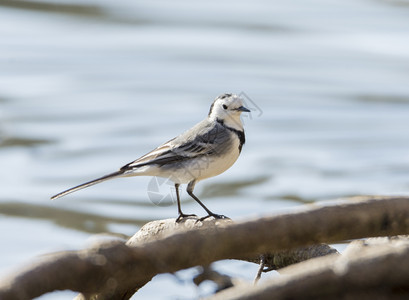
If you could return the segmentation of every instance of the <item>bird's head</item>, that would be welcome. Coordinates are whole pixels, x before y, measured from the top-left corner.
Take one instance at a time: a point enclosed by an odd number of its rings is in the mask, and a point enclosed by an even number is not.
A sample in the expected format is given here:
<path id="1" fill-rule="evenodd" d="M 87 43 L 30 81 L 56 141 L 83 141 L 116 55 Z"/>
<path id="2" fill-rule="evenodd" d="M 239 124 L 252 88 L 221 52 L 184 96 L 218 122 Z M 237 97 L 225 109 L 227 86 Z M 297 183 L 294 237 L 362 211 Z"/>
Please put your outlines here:
<path id="1" fill-rule="evenodd" d="M 243 106 L 243 101 L 238 95 L 232 94 L 223 94 L 216 98 L 212 104 L 208 115 L 209 119 L 223 121 L 225 125 L 238 130 L 242 130 L 243 126 L 241 121 L 240 116 L 242 112 L 250 112 L 250 110 Z"/>

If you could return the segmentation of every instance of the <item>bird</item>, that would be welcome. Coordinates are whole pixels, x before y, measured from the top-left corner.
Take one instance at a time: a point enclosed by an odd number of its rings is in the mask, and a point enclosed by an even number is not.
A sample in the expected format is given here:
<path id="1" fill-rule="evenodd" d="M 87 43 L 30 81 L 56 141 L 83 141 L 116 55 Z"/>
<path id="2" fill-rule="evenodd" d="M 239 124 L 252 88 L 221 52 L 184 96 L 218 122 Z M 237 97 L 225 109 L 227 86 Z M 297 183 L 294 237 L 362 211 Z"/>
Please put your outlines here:
<path id="1" fill-rule="evenodd" d="M 221 174 L 232 166 L 238 158 L 245 143 L 245 135 L 241 116 L 242 112 L 251 112 L 244 105 L 244 101 L 240 96 L 230 93 L 225 93 L 215 98 L 210 107 L 207 117 L 185 132 L 159 146 L 150 152 L 123 166 L 118 170 L 112 173 L 70 188 L 51 197 L 52 200 L 105 181 L 115 178 L 137 176 L 156 176 L 170 179 L 174 184 L 176 192 L 178 215 L 176 222 L 180 222 L 184 218 L 197 215 L 182 213 L 179 190 L 180 184 L 187 184 L 187 193 L 206 211 L 208 215 L 198 220 L 202 221 L 207 218 L 224 219 L 229 217 L 213 213 L 205 206 L 193 192 L 197 182 Z"/>

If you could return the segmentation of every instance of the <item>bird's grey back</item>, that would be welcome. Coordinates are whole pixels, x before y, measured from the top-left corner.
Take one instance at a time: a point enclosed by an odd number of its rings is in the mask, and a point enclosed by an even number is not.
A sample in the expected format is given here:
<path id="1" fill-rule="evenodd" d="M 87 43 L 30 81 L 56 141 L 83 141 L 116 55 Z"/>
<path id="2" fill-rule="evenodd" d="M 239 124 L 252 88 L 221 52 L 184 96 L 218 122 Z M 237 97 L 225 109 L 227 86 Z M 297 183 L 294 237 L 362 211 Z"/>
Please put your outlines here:
<path id="1" fill-rule="evenodd" d="M 232 133 L 223 125 L 216 121 L 210 121 L 209 119 L 205 119 L 187 131 L 183 133 L 171 141 L 172 144 L 176 146 L 177 150 L 179 146 L 185 150 L 196 152 L 194 151 L 199 152 L 205 155 L 218 154 L 222 154 L 228 150 L 233 138 Z"/>
<path id="2" fill-rule="evenodd" d="M 199 158 L 211 155 L 222 155 L 228 151 L 233 143 L 233 138 L 232 134 L 228 129 L 218 122 L 205 119 L 190 129 L 178 136 L 155 149 L 146 155 L 122 167 L 121 170 L 125 173 L 134 169 L 150 165 L 156 165 L 162 167 L 176 167 L 176 165 L 184 166 L 184 163 L 192 159 Z M 162 148 L 164 150 L 155 151 Z"/>

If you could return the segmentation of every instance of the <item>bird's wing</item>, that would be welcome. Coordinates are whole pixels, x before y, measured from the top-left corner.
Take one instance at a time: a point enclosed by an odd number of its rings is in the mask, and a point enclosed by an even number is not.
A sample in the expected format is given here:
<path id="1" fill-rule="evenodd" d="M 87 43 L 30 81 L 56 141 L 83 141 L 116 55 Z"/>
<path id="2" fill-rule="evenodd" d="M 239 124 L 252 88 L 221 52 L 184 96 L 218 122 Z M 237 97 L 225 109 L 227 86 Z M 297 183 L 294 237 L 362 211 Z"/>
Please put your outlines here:
<path id="1" fill-rule="evenodd" d="M 203 127 L 203 124 L 202 127 L 196 128 L 195 127 L 181 135 L 165 143 L 148 153 L 136 160 L 122 167 L 121 170 L 126 171 L 148 165 L 157 165 L 161 166 L 184 161 L 205 155 L 209 155 L 216 152 L 217 142 L 223 134 L 219 130 L 215 135 L 214 127 L 208 126 Z"/>
<path id="2" fill-rule="evenodd" d="M 138 159 L 122 167 L 121 170 L 127 170 L 136 168 L 148 165 L 157 165 L 162 166 L 168 164 L 179 162 L 194 158 L 203 155 L 209 154 L 212 150 L 206 145 L 202 144 L 198 144 L 193 141 L 177 146 L 173 145 L 169 142 L 164 144 L 150 152 Z"/>

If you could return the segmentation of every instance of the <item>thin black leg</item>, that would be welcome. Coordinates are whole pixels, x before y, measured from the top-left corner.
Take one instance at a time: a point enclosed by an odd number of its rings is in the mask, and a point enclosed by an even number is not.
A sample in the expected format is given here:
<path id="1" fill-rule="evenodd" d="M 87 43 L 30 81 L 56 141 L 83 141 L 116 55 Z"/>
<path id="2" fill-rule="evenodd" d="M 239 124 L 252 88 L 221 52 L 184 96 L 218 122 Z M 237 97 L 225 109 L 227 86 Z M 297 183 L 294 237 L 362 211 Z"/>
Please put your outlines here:
<path id="1" fill-rule="evenodd" d="M 191 181 L 188 185 L 187 190 L 188 194 L 200 205 L 201 205 L 204 210 L 208 213 L 208 215 L 198 220 L 202 221 L 210 217 L 214 217 L 216 219 L 229 219 L 229 218 L 223 215 L 216 214 L 212 212 L 193 194 L 193 190 L 195 185 L 195 181 Z"/>
<path id="2" fill-rule="evenodd" d="M 184 218 L 191 216 L 197 216 L 193 214 L 184 214 L 181 209 L 180 199 L 179 192 L 179 188 L 180 184 L 175 184 L 176 193 L 177 199 L 178 213 L 179 215 L 177 219 L 176 218 L 176 222 L 179 222 Z"/>

